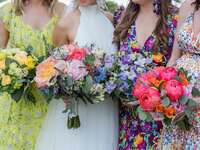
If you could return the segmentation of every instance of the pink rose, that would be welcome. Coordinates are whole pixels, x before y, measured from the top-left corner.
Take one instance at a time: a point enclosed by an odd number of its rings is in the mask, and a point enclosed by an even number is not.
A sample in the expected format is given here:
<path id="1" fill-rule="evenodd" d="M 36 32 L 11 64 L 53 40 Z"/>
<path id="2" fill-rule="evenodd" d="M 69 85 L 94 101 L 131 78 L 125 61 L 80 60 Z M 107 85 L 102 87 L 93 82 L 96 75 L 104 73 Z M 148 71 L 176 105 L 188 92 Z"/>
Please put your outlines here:
<path id="1" fill-rule="evenodd" d="M 160 76 L 162 80 L 167 81 L 171 80 L 176 77 L 177 73 L 176 69 L 172 67 L 167 67 L 161 72 Z"/>
<path id="2" fill-rule="evenodd" d="M 152 89 L 151 87 L 147 89 L 142 92 L 139 98 L 139 102 L 141 107 L 144 111 L 153 111 L 156 107 L 159 103 L 160 104 L 161 99 L 159 91 L 157 89 L 153 88 Z"/>
<path id="3" fill-rule="evenodd" d="M 78 60 L 74 60 L 68 63 L 68 69 L 67 73 L 71 76 L 72 76 L 73 80 L 77 81 L 78 80 L 83 80 L 83 79 L 88 73 L 85 66 L 84 65 L 82 61 Z"/>
<path id="4" fill-rule="evenodd" d="M 181 97 L 184 95 L 184 90 L 183 86 L 181 82 L 176 80 L 169 80 L 171 81 L 167 81 L 165 85 L 166 93 L 169 98 L 172 102 L 177 102 L 180 98 Z"/>
<path id="5" fill-rule="evenodd" d="M 42 87 L 48 86 L 51 79 L 57 75 L 58 73 L 55 68 L 54 68 L 57 61 L 52 57 L 49 57 L 49 58 L 45 60 L 36 67 L 36 77 L 34 79 L 37 84 L 37 85 L 39 88 Z"/>
<path id="6" fill-rule="evenodd" d="M 65 74 L 66 72 L 67 74 L 67 63 L 63 60 L 58 60 L 56 64 L 55 63 L 55 68 L 61 72 Z"/>
<path id="7" fill-rule="evenodd" d="M 86 49 L 77 47 L 70 47 L 68 56 L 67 56 L 66 60 L 82 60 L 86 57 L 87 51 Z"/>

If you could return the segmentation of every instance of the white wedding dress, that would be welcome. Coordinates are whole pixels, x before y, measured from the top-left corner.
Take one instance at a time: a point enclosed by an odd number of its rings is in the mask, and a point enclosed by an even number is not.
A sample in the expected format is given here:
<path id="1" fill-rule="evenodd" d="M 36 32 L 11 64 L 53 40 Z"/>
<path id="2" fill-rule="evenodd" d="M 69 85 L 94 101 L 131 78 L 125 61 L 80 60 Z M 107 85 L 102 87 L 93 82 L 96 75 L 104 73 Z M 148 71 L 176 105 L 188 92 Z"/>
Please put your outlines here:
<path id="1" fill-rule="evenodd" d="M 64 110 L 64 104 L 62 100 L 54 100 L 50 103 L 47 115 L 36 144 L 36 150 L 117 150 L 118 138 L 118 108 L 117 101 L 110 100 L 106 100 L 102 103 L 98 104 L 90 104 L 86 105 L 83 103 L 79 103 L 79 112 L 81 123 L 81 127 L 75 130 L 67 128 L 67 114 L 62 113 L 62 110 Z M 85 46 L 87 44 L 94 44 L 100 48 L 104 49 L 108 53 L 115 53 L 116 47 L 112 43 L 112 39 L 114 28 L 111 23 L 99 8 L 95 5 L 92 6 L 82 7 L 79 8 L 81 13 L 80 24 L 75 41 L 77 43 L 81 46 Z"/>

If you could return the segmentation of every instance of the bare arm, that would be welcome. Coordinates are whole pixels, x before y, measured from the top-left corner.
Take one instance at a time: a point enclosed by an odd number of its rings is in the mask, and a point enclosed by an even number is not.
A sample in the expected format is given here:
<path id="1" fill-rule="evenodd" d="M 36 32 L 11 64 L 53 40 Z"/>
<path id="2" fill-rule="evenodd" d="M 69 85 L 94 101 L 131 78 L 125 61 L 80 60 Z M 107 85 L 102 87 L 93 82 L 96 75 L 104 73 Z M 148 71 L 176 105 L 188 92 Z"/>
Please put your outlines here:
<path id="1" fill-rule="evenodd" d="M 54 30 L 53 35 L 53 42 L 55 46 L 60 46 L 64 44 L 68 43 L 67 34 L 67 27 L 65 22 L 65 18 L 62 18 L 57 24 Z"/>
<path id="2" fill-rule="evenodd" d="M 0 19 L 0 48 L 5 48 L 7 44 L 9 36 L 9 32 L 5 29 L 4 24 Z"/>
<path id="3" fill-rule="evenodd" d="M 59 21 L 55 28 L 53 35 L 53 41 L 55 46 L 60 46 L 64 44 L 74 43 L 74 38 L 75 38 L 80 18 L 79 20 L 80 12 L 77 10 L 72 10 L 74 11 L 67 12 Z"/>
<path id="4" fill-rule="evenodd" d="M 179 13 L 178 23 L 177 27 L 177 31 L 175 37 L 174 45 L 171 57 L 167 65 L 167 66 L 171 66 L 174 65 L 175 61 L 181 56 L 181 52 L 178 46 L 178 42 L 177 40 L 180 30 L 180 28 L 184 22 L 187 16 L 193 11 L 193 6 L 192 8 L 191 3 L 195 0 L 186 0 L 181 7 Z"/>

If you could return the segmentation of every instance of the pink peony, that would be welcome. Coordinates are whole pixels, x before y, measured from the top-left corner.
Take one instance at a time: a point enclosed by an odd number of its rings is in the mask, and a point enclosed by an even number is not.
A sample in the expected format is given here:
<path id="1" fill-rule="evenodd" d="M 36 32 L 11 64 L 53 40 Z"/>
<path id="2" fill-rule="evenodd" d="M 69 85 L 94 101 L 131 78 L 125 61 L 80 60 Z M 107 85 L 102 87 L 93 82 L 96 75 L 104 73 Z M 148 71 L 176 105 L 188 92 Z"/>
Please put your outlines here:
<path id="1" fill-rule="evenodd" d="M 153 69 L 153 71 L 157 77 L 160 77 L 162 72 L 165 70 L 165 67 L 161 66 L 162 67 L 157 67 Z"/>
<path id="2" fill-rule="evenodd" d="M 144 91 L 147 89 L 147 85 L 146 87 L 143 83 L 140 83 L 142 82 L 138 80 L 135 85 L 135 86 L 132 91 L 132 95 L 136 98 L 139 98 L 143 92 Z"/>
<path id="3" fill-rule="evenodd" d="M 85 66 L 84 65 L 82 61 L 78 60 L 74 60 L 68 63 L 68 69 L 67 73 L 71 76 L 72 76 L 73 80 L 77 81 L 78 80 L 83 80 L 83 79 L 88 73 Z"/>
<path id="4" fill-rule="evenodd" d="M 151 88 L 148 88 L 141 93 L 139 98 L 139 102 L 141 107 L 144 111 L 153 111 L 156 107 L 159 103 L 160 104 L 161 99 L 159 91 L 157 89 L 153 88 L 149 87 Z"/>
<path id="5" fill-rule="evenodd" d="M 167 67 L 161 72 L 160 76 L 162 80 L 167 81 L 171 80 L 176 77 L 177 73 L 176 69 L 172 67 Z"/>
<path id="6" fill-rule="evenodd" d="M 169 80 L 171 81 L 167 81 L 165 85 L 165 87 L 167 95 L 172 102 L 177 102 L 180 98 L 181 97 L 184 95 L 184 90 L 183 86 L 181 82 L 176 80 Z"/>
<path id="7" fill-rule="evenodd" d="M 36 69 L 36 77 L 34 79 L 37 84 L 37 85 L 39 88 L 42 87 L 48 86 L 49 83 L 51 79 L 57 75 L 58 73 L 54 67 L 57 61 L 52 57 L 50 57 L 44 61 L 37 66 Z"/>

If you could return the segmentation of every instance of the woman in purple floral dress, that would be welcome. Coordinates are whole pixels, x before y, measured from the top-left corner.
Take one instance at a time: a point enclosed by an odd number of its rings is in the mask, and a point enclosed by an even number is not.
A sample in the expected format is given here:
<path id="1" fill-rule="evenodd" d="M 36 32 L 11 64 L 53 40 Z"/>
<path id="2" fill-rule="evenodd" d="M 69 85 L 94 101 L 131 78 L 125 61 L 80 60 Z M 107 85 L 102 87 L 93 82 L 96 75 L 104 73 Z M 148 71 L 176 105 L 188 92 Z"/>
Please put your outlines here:
<path id="1" fill-rule="evenodd" d="M 168 60 L 170 57 L 173 45 L 174 39 L 174 35 L 176 28 L 177 23 L 176 18 L 177 9 L 171 5 L 171 0 L 131 0 L 121 19 L 119 23 L 116 27 L 114 41 L 119 43 L 119 48 L 122 53 L 128 56 L 134 52 L 142 53 L 145 52 L 150 52 L 153 57 L 154 63 L 158 65 L 166 65 Z M 122 103 L 120 107 L 120 125 L 119 150 L 145 150 L 156 149 L 158 141 L 160 137 L 160 132 L 162 128 L 162 123 L 158 121 L 159 122 L 145 122 L 139 119 L 139 117 L 134 115 L 134 106 Z M 122 61 L 122 63 L 130 65 L 128 61 Z M 115 14 L 121 14 L 120 12 Z M 117 15 L 115 18 L 119 18 Z"/>

